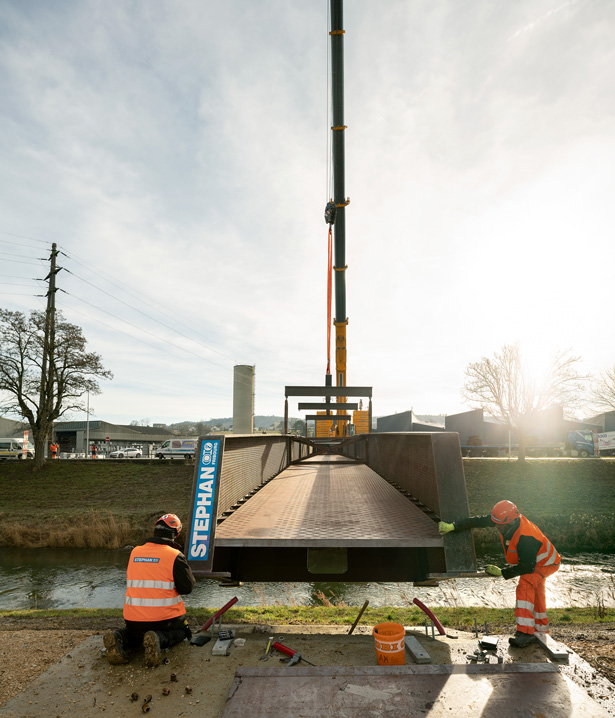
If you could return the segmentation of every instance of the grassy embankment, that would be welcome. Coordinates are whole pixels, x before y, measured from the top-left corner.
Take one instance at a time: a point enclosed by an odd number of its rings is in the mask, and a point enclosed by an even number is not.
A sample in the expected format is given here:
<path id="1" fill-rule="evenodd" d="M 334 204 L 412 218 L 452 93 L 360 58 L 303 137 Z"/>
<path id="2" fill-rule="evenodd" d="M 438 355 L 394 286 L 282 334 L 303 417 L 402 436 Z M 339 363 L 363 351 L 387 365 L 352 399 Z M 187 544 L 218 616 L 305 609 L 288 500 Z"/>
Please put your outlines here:
<path id="1" fill-rule="evenodd" d="M 154 519 L 169 510 L 187 519 L 192 484 L 193 466 L 181 462 L 85 462 L 57 461 L 47 463 L 43 470 L 33 471 L 31 462 L 0 462 L 0 545 L 30 547 L 65 547 L 118 548 L 139 542 L 151 529 Z M 504 497 L 516 502 L 524 513 L 539 525 L 561 551 L 615 551 L 615 459 L 573 459 L 529 460 L 523 463 L 493 459 L 467 459 L 464 463 L 471 515 L 488 513 L 493 505 Z M 495 532 L 485 530 L 473 532 L 477 549 L 500 551 Z"/>
<path id="2" fill-rule="evenodd" d="M 464 459 L 464 468 L 471 515 L 488 514 L 495 503 L 505 498 L 513 501 L 528 518 L 539 526 L 560 550 L 565 552 L 594 551 L 609 553 L 615 551 L 615 459 L 530 459 L 524 462 L 493 459 Z M 485 529 L 473 531 L 476 550 L 493 549 L 499 553 L 501 547 L 496 532 Z"/>
<path id="3" fill-rule="evenodd" d="M 225 615 L 225 623 L 279 625 L 341 625 L 350 626 L 358 614 L 357 606 L 328 605 L 304 606 L 284 606 L 232 607 Z M 122 617 L 122 608 L 109 609 L 0 610 L 0 617 L 4 619 L 5 631 L 17 624 L 23 627 L 33 622 L 39 627 L 100 630 L 119 625 Z M 438 607 L 436 613 L 443 626 L 473 632 L 475 617 L 480 627 L 487 621 L 491 632 L 509 632 L 515 624 L 514 608 L 504 609 L 477 607 Z M 615 623 L 615 612 L 598 607 L 549 609 L 549 618 L 551 625 L 573 625 L 577 626 Z M 385 622 L 395 622 L 404 625 L 423 625 L 426 615 L 417 608 L 413 607 L 393 607 L 367 608 L 360 621 L 360 625 L 374 625 Z M 189 615 L 196 625 L 202 625 L 211 615 L 213 609 L 190 608 Z"/>

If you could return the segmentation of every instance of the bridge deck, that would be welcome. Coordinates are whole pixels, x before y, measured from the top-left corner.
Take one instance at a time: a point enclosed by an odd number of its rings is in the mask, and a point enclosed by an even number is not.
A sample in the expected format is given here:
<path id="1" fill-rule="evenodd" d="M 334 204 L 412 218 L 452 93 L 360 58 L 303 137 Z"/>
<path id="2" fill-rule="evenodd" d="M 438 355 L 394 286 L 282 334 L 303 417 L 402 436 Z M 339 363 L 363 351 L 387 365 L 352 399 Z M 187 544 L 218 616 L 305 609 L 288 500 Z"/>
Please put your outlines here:
<path id="1" fill-rule="evenodd" d="M 269 482 L 242 506 L 217 526 L 215 538 L 215 546 L 238 547 L 440 547 L 444 544 L 438 533 L 437 524 L 385 480 L 366 466 L 343 457 L 329 456 L 317 456 L 291 466 Z"/>

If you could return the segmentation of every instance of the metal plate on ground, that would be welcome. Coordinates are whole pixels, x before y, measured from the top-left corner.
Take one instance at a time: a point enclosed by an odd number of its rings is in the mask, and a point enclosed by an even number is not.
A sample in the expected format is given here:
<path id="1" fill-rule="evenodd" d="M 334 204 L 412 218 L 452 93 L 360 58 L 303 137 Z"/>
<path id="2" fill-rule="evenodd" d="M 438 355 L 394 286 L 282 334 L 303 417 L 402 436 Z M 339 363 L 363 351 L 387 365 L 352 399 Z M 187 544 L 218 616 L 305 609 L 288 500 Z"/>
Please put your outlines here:
<path id="1" fill-rule="evenodd" d="M 215 546 L 234 547 L 240 546 L 263 547 L 442 547 L 443 542 L 438 533 L 437 524 L 385 480 L 365 465 L 351 463 L 333 457 L 325 463 L 301 462 L 288 468 L 268 483 L 236 511 L 217 526 Z"/>
<path id="2" fill-rule="evenodd" d="M 429 654 L 421 645 L 415 637 L 411 636 L 406 636 L 404 640 L 406 649 L 413 659 L 418 664 L 429 664 L 432 660 Z"/>
<path id="3" fill-rule="evenodd" d="M 519 664 L 467 666 L 451 665 L 384 667 L 346 667 L 238 668 L 222 718 L 287 718 L 291 715 L 312 718 L 337 715 L 347 718 L 362 718 L 366 716 L 428 716 L 432 718 L 473 715 L 483 718 L 507 718 L 544 715 L 550 718 L 601 718 L 609 715 L 594 701 L 560 673 L 552 664 Z"/>
<path id="4" fill-rule="evenodd" d="M 552 659 L 568 663 L 570 652 L 565 645 L 555 640 L 549 635 L 547 634 L 543 636 L 536 632 L 535 636 L 545 649 Z"/>

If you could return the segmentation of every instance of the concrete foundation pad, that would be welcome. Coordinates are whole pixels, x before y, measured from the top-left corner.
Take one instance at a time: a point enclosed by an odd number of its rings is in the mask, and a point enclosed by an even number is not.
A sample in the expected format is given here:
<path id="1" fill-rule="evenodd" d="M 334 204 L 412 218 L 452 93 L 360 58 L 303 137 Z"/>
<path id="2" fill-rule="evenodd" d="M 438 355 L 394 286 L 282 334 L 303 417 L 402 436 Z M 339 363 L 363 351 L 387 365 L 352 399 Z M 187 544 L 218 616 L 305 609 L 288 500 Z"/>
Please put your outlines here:
<path id="1" fill-rule="evenodd" d="M 102 635 L 90 636 L 0 708 L 0 718 L 49 718 L 109 716 L 142 716 L 141 706 L 145 697 L 151 695 L 151 715 L 171 715 L 186 718 L 220 718 L 242 700 L 246 716 L 309 718 L 313 715 L 337 718 L 376 718 L 380 716 L 475 716 L 540 716 L 539 700 L 549 696 L 549 709 L 541 711 L 544 718 L 566 716 L 615 716 L 615 688 L 572 651 L 569 665 L 554 664 L 542 646 L 535 644 L 523 649 L 510 648 L 506 636 L 500 639 L 497 651 L 489 654 L 489 664 L 468 662 L 467 656 L 479 648 L 475 634 L 455 631 L 456 637 L 426 635 L 423 627 L 406 627 L 407 636 L 413 636 L 431 657 L 434 665 L 414 665 L 408 652 L 405 666 L 385 668 L 377 666 L 372 626 L 360 625 L 348 636 L 349 626 L 245 626 L 225 624 L 246 642 L 240 647 L 232 645 L 228 656 L 212 656 L 213 641 L 199 648 L 185 641 L 162 654 L 166 662 L 155 668 L 146 668 L 142 652 L 134 656 L 128 665 L 110 665 L 104 656 Z M 316 670 L 301 665 L 286 667 L 275 653 L 267 662 L 258 660 L 264 652 L 270 635 L 317 665 Z M 280 697 L 279 706 L 271 706 L 266 695 L 273 689 Z M 442 705 L 456 706 L 455 710 L 441 710 Z M 286 713 L 276 713 L 280 705 L 286 706 Z M 139 699 L 132 701 L 131 694 L 138 693 Z"/>
<path id="2" fill-rule="evenodd" d="M 237 670 L 223 718 L 270 718 L 338 716 L 342 718 L 356 718 L 386 716 L 416 716 L 427 715 L 431 718 L 442 718 L 454 715 L 475 715 L 484 718 L 511 718 L 521 716 L 548 716 L 552 718 L 596 718 L 610 715 L 559 672 L 551 663 L 517 664 L 374 667 L 300 667 L 293 671 L 277 668 L 242 668 Z"/>

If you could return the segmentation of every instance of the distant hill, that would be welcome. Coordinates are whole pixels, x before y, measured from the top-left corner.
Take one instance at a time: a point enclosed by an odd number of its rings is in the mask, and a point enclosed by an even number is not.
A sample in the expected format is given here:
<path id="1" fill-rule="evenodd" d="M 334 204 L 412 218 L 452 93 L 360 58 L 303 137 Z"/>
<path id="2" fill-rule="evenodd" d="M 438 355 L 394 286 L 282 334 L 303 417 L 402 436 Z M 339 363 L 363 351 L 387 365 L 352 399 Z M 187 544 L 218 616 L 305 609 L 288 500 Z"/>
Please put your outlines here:
<path id="1" fill-rule="evenodd" d="M 228 429 L 233 426 L 233 417 L 220 417 L 199 421 L 185 421 L 167 425 L 168 429 L 183 435 L 186 434 L 198 433 L 199 426 L 216 427 L 219 429 Z M 270 415 L 266 416 L 257 414 L 254 418 L 254 428 L 259 429 L 270 430 L 284 420 L 283 416 Z M 291 426 L 298 419 L 295 417 L 289 417 L 289 425 Z"/>

